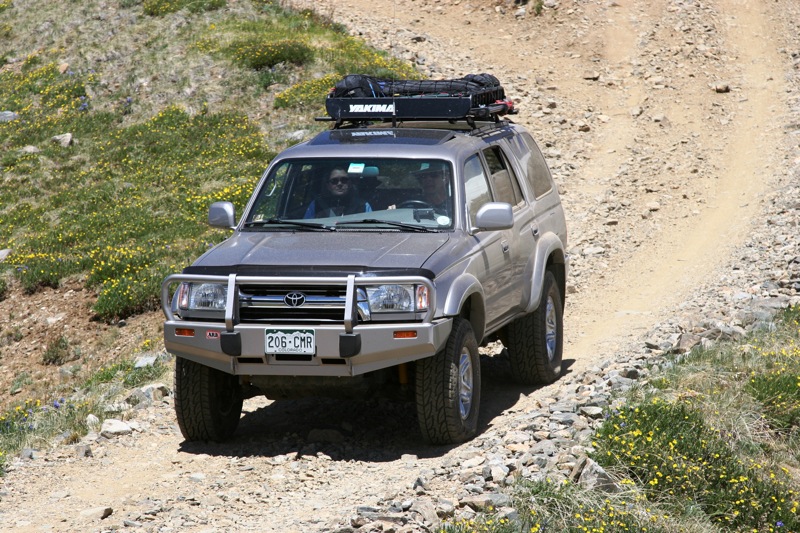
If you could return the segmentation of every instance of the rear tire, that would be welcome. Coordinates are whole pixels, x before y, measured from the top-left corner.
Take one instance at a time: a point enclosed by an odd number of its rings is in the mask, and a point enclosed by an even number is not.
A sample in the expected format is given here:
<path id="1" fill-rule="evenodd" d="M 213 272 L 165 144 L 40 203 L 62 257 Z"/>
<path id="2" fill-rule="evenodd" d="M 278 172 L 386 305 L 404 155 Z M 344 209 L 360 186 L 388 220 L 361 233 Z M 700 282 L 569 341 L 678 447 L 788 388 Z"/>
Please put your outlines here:
<path id="1" fill-rule="evenodd" d="M 444 349 L 432 357 L 417 361 L 416 366 L 416 399 L 418 419 L 423 438 L 431 444 L 452 444 L 465 441 L 476 435 L 477 429 L 481 387 L 480 362 L 478 348 L 470 323 L 462 318 L 454 318 L 453 328 Z"/>
<path id="2" fill-rule="evenodd" d="M 224 441 L 231 437 L 237 428 L 241 415 L 243 402 L 242 391 L 238 377 L 200 364 L 181 357 L 176 357 L 175 380 L 175 410 L 181 433 L 187 441 Z"/>
<path id="3" fill-rule="evenodd" d="M 563 308 L 559 289 L 553 273 L 547 270 L 544 279 L 542 298 L 536 310 L 515 320 L 507 327 L 506 338 L 511 368 L 515 381 L 524 385 L 551 384 L 560 377 L 562 370 L 563 334 Z"/>

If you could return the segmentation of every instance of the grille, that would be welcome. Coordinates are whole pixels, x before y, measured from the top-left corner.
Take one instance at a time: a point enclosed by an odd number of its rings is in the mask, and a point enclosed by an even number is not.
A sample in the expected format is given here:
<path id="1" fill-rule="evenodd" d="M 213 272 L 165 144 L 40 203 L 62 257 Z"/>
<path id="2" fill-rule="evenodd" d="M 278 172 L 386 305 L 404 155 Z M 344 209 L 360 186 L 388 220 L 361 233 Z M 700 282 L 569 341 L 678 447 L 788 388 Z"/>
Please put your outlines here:
<path id="1" fill-rule="evenodd" d="M 260 286 L 247 285 L 240 288 L 240 304 L 239 315 L 241 322 L 246 323 L 271 322 L 305 322 L 309 323 L 340 322 L 344 321 L 344 313 L 346 301 L 346 289 L 340 286 L 332 287 L 293 287 L 268 285 Z M 287 300 L 297 302 L 302 301 L 301 305 L 292 306 L 287 304 Z M 366 296 L 359 291 L 359 301 L 365 300 Z M 291 294 L 293 298 L 286 297 Z"/>

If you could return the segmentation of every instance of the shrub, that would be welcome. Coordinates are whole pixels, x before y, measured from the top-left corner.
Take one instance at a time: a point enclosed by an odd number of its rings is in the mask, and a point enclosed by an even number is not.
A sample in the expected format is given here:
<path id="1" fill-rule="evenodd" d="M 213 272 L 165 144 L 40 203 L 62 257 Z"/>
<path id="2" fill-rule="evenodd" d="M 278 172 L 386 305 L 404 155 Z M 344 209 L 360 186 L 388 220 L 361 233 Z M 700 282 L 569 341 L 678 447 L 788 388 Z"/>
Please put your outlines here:
<path id="1" fill-rule="evenodd" d="M 309 63 L 314 57 L 314 49 L 301 41 L 291 40 L 272 41 L 257 37 L 253 37 L 232 43 L 225 51 L 232 56 L 235 62 L 241 66 L 256 70 L 261 70 L 273 67 L 281 63 L 289 63 L 297 65 L 303 65 Z"/>
<path id="2" fill-rule="evenodd" d="M 211 11 L 222 8 L 226 5 L 226 0 L 144 0 L 143 5 L 143 10 L 145 14 L 152 16 L 162 16 L 167 14 L 176 12 L 186 7 L 190 12 L 197 13 L 207 11 Z"/>
<path id="3" fill-rule="evenodd" d="M 292 86 L 276 95 L 274 102 L 276 108 L 312 107 L 320 111 L 324 111 L 324 98 L 343 75 L 358 73 L 383 78 L 419 79 L 420 75 L 409 63 L 369 48 L 362 42 L 351 37 L 346 37 L 339 40 L 335 46 L 318 52 L 320 59 L 330 65 L 334 72 L 316 79 L 309 79 Z"/>
<path id="4" fill-rule="evenodd" d="M 160 288 L 162 280 L 170 273 L 169 269 L 163 267 L 159 269 L 150 269 L 136 273 L 136 275 L 124 275 L 114 278 L 103 284 L 97 301 L 93 308 L 99 319 L 109 322 L 125 317 L 160 308 Z"/>
<path id="5" fill-rule="evenodd" d="M 597 432 L 595 459 L 604 466 L 616 468 L 637 485 L 643 487 L 648 501 L 676 504 L 691 499 L 697 509 L 720 527 L 741 530 L 752 528 L 756 524 L 774 524 L 781 522 L 791 531 L 800 527 L 800 520 L 795 511 L 800 497 L 787 471 L 762 465 L 753 458 L 741 458 L 732 453 L 725 432 L 708 425 L 701 411 L 688 400 L 669 401 L 655 397 L 612 413 Z"/>
<path id="6" fill-rule="evenodd" d="M 30 373 L 23 371 L 16 376 L 12 382 L 10 387 L 10 391 L 12 394 L 19 391 L 24 387 L 33 383 Z"/>
<path id="7" fill-rule="evenodd" d="M 61 365 L 67 362 L 71 359 L 71 355 L 68 340 L 63 335 L 59 335 L 54 339 L 49 342 L 43 355 L 42 362 L 47 365 Z"/>
<path id="8" fill-rule="evenodd" d="M 329 75 L 318 79 L 313 79 L 297 84 L 282 92 L 276 95 L 274 103 L 276 108 L 302 107 L 309 106 L 322 110 L 323 109 L 325 95 L 329 92 L 340 78 L 338 75 Z"/>

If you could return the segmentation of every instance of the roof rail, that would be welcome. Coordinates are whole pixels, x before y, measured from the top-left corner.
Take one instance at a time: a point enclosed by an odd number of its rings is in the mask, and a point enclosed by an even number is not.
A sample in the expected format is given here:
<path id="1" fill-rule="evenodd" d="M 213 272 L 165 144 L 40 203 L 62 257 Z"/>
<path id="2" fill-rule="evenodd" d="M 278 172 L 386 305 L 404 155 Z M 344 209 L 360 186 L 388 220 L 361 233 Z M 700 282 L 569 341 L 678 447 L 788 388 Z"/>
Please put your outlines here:
<path id="1" fill-rule="evenodd" d="M 487 73 L 453 80 L 383 80 L 360 75 L 352 75 L 344 77 L 327 96 L 325 103 L 328 116 L 317 120 L 335 121 L 334 128 L 340 127 L 345 121 L 357 124 L 372 121 L 391 121 L 395 123 L 401 120 L 442 120 L 451 121 L 466 120 L 473 128 L 475 120 L 492 120 L 499 122 L 499 116 L 516 113 L 513 102 L 505 98 L 504 90 L 495 77 Z"/>

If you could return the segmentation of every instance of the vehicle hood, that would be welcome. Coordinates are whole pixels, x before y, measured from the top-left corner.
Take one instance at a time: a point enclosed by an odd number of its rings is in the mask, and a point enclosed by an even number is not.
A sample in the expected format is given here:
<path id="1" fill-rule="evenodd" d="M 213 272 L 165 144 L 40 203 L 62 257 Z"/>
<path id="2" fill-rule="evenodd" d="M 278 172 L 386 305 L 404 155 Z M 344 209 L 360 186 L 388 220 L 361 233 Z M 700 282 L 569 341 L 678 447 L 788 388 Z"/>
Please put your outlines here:
<path id="1" fill-rule="evenodd" d="M 290 268 L 300 270 L 333 270 L 350 269 L 358 271 L 367 271 L 371 269 L 386 269 L 421 268 L 429 257 L 449 241 L 449 233 L 409 233 L 387 232 L 383 233 L 345 232 L 239 232 L 203 255 L 195 262 L 191 270 L 202 268 L 216 271 L 220 268 L 256 270 L 261 266 L 268 270 Z"/>

